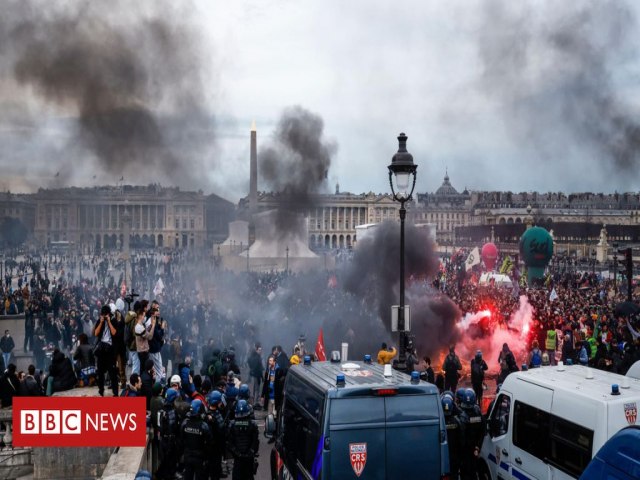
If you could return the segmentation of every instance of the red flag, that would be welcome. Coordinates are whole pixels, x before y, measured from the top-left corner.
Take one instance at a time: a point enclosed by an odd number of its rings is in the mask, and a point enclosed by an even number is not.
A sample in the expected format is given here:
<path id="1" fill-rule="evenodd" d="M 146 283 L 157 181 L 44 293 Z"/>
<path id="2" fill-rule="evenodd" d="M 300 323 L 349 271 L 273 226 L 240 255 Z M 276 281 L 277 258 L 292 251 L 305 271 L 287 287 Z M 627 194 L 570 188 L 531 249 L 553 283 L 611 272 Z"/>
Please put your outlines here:
<path id="1" fill-rule="evenodd" d="M 326 358 L 323 334 L 322 327 L 319 332 L 318 338 L 315 349 L 315 354 L 317 358 L 318 361 L 326 361 Z"/>

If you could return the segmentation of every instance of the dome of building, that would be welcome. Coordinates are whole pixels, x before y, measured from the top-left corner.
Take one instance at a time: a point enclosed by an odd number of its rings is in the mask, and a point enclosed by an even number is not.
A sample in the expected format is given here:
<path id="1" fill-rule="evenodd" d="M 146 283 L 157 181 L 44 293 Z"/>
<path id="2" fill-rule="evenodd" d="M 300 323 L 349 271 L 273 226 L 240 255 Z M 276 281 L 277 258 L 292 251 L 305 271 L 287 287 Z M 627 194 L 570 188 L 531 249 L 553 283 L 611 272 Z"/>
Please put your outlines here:
<path id="1" fill-rule="evenodd" d="M 450 184 L 450 180 L 447 172 L 445 175 L 444 180 L 442 184 L 436 191 L 436 195 L 444 196 L 449 195 L 458 195 L 458 193 L 454 187 Z"/>

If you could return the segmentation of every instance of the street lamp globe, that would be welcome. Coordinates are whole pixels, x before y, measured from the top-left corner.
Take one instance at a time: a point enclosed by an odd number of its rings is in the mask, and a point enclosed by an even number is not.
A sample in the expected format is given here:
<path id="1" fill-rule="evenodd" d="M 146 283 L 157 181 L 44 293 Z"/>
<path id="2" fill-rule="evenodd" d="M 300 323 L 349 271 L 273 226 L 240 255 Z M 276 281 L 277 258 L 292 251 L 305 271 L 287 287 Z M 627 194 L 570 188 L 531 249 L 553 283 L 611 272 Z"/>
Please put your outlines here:
<path id="1" fill-rule="evenodd" d="M 408 136 L 401 132 L 397 138 L 399 143 L 398 152 L 392 158 L 392 163 L 388 166 L 389 176 L 389 181 L 394 199 L 403 203 L 410 200 L 415 187 L 417 166 L 413 161 L 413 156 L 407 150 L 406 145 Z"/>

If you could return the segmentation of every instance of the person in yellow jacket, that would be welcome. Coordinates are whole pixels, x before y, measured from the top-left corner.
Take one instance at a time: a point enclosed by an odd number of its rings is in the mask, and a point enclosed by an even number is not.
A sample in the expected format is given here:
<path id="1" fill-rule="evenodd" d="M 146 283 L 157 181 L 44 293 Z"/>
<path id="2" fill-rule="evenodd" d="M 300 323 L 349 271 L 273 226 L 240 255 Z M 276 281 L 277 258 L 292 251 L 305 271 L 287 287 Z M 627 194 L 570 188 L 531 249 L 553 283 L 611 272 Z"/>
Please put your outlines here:
<path id="1" fill-rule="evenodd" d="M 549 357 L 550 364 L 556 366 L 556 361 L 555 354 L 557 347 L 557 333 L 554 325 L 550 325 L 548 329 L 546 334 L 545 345 L 545 350 Z"/>
<path id="2" fill-rule="evenodd" d="M 377 360 L 378 364 L 384 365 L 386 364 L 390 364 L 392 360 L 397 354 L 397 350 L 393 347 L 390 349 L 388 348 L 386 343 L 383 342 L 377 356 Z"/>
<path id="3" fill-rule="evenodd" d="M 295 346 L 294 353 L 289 359 L 291 365 L 297 365 L 301 363 L 300 354 L 300 348 Z"/>

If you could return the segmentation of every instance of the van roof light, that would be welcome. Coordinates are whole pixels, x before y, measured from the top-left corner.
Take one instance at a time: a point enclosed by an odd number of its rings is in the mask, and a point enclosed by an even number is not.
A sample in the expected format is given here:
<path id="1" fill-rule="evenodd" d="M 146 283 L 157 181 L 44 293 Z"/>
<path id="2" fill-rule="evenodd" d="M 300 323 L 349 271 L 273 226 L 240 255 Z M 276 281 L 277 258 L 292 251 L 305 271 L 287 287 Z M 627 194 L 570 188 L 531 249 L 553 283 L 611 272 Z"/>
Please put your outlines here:
<path id="1" fill-rule="evenodd" d="M 612 395 L 620 395 L 619 386 L 618 384 L 612 384 L 611 396 Z"/>
<path id="2" fill-rule="evenodd" d="M 594 375 L 592 369 L 587 367 L 586 372 L 586 379 L 594 379 Z"/>
<path id="3" fill-rule="evenodd" d="M 339 387 L 345 386 L 345 375 L 341 373 L 336 376 L 336 385 Z"/>
<path id="4" fill-rule="evenodd" d="M 630 387 L 629 378 L 625 376 L 624 376 L 622 380 L 622 385 L 621 383 L 620 388 L 627 389 L 631 388 Z"/>
<path id="5" fill-rule="evenodd" d="M 368 364 L 372 364 L 371 355 L 367 354 L 365 355 L 364 356 L 364 363 Z"/>
<path id="6" fill-rule="evenodd" d="M 333 351 L 332 350 L 330 359 L 331 363 L 339 363 L 341 360 L 340 352 L 338 351 Z"/>
<path id="7" fill-rule="evenodd" d="M 572 366 L 573 364 L 573 360 L 571 359 L 567 359 L 566 361 L 566 365 L 568 366 Z"/>
<path id="8" fill-rule="evenodd" d="M 412 371 L 411 374 L 411 383 L 414 384 L 418 384 L 420 380 L 420 373 L 417 371 Z"/>
<path id="9" fill-rule="evenodd" d="M 559 361 L 557 365 L 557 371 L 561 371 L 559 372 L 565 371 L 565 367 L 563 362 L 561 361 Z"/>
<path id="10" fill-rule="evenodd" d="M 523 363 L 521 369 L 523 371 L 527 371 L 528 369 L 528 365 L 525 363 Z"/>
<path id="11" fill-rule="evenodd" d="M 311 357 L 309 355 L 305 355 L 304 358 L 304 365 L 308 365 L 307 366 L 311 365 Z"/>

